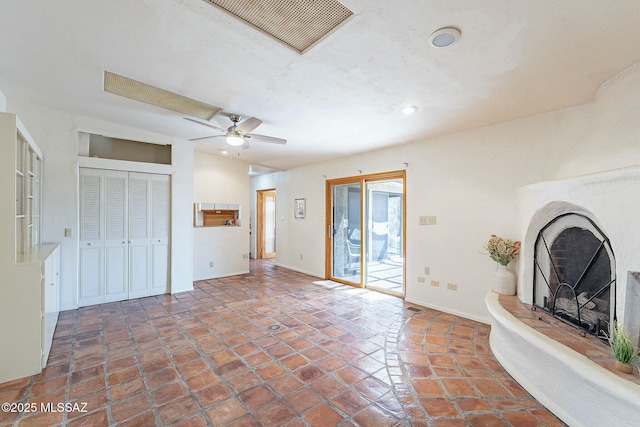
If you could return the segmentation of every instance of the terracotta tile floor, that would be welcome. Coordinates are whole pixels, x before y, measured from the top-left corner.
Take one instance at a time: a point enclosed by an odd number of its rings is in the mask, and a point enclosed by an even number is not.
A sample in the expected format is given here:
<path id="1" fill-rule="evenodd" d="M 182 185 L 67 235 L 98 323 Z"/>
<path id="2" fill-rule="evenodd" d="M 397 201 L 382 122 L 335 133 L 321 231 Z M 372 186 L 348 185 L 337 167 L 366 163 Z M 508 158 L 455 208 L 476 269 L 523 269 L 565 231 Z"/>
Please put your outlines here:
<path id="1" fill-rule="evenodd" d="M 489 326 L 425 308 L 414 307 L 395 297 L 335 284 L 315 284 L 312 277 L 273 266 L 273 262 L 252 262 L 252 274 L 195 283 L 195 291 L 93 306 L 61 313 L 48 366 L 41 374 L 0 385 L 0 401 L 35 404 L 64 402 L 86 404 L 85 411 L 0 413 L 0 426 L 332 426 L 557 426 L 564 425 L 524 391 L 494 360 L 488 346 Z"/>

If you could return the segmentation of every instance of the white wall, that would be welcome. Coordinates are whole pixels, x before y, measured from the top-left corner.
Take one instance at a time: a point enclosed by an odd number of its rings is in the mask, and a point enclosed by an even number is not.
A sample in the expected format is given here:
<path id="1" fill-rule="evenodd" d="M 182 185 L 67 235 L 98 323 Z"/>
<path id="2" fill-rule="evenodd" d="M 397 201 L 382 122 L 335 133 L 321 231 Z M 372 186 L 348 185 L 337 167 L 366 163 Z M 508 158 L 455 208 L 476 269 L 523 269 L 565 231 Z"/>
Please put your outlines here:
<path id="1" fill-rule="evenodd" d="M 176 163 L 171 166 L 172 180 L 172 250 L 171 254 L 172 274 L 172 293 L 192 289 L 192 270 L 191 266 L 192 236 L 189 226 L 185 226 L 185 218 L 190 218 L 191 201 L 193 192 L 192 145 L 187 141 L 173 140 L 169 137 L 76 115 L 15 100 L 8 99 L 7 110 L 18 115 L 42 150 L 44 158 L 42 237 L 43 242 L 59 242 L 61 251 L 61 310 L 78 307 L 78 131 L 89 132 L 141 141 L 172 144 L 174 149 L 173 159 Z M 64 237 L 64 228 L 72 228 L 73 237 Z"/>
<path id="2" fill-rule="evenodd" d="M 595 113 L 579 142 L 566 157 L 558 171 L 556 177 L 561 178 L 582 175 L 640 164 L 640 100 L 640 61 L 608 81 L 600 87 L 596 94 Z"/>
<path id="3" fill-rule="evenodd" d="M 0 112 L 6 112 L 6 98 L 2 91 L 0 91 Z"/>
<path id="4" fill-rule="evenodd" d="M 245 273 L 249 272 L 250 225 L 249 172 L 249 164 L 240 160 L 198 151 L 194 157 L 194 168 L 193 181 L 194 191 L 192 203 L 216 203 L 241 204 L 240 226 L 205 227 L 192 228 L 194 255 L 192 267 L 195 280 L 199 280 Z M 188 224 L 194 224 L 191 216 Z M 209 267 L 209 262 L 213 262 L 213 267 Z"/>
<path id="5" fill-rule="evenodd" d="M 171 293 L 193 290 L 193 240 L 191 232 L 192 216 L 192 203 L 194 191 L 193 184 L 194 164 L 194 157 L 193 142 L 173 140 L 172 147 L 172 169 L 171 184 L 172 188 L 171 235 Z"/>
<path id="6" fill-rule="evenodd" d="M 575 144 L 593 113 L 593 106 L 587 105 L 379 151 L 316 164 L 252 179 L 252 199 L 257 189 L 275 187 L 277 192 L 277 264 L 320 277 L 325 276 L 325 179 L 373 173 L 404 169 L 407 161 L 407 215 L 406 300 L 486 322 L 489 318 L 483 300 L 491 285 L 494 265 L 483 249 L 491 233 L 517 239 L 516 212 L 516 192 L 519 187 L 546 179 L 554 175 L 561 160 Z M 293 200 L 299 197 L 307 198 L 307 217 L 303 220 L 293 219 Z M 418 226 L 418 218 L 423 215 L 436 215 L 436 226 Z M 458 284 L 458 291 L 447 290 L 447 282 Z M 431 279 L 439 281 L 440 287 L 430 287 Z M 430 276 L 424 276 L 424 267 L 430 267 Z M 418 283 L 418 276 L 426 277 L 426 283 Z"/>

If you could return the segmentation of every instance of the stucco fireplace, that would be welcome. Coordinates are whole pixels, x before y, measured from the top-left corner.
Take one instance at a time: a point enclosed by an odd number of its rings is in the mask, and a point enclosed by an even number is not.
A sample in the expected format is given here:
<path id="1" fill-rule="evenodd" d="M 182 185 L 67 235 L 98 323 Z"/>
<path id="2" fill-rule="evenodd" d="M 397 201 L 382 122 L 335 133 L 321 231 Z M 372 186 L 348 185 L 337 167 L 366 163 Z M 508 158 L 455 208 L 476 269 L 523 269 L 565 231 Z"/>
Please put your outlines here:
<path id="1" fill-rule="evenodd" d="M 518 224 L 522 246 L 518 267 L 518 300 L 540 310 L 545 310 L 566 322 L 574 325 L 582 334 L 602 337 L 613 320 L 623 323 L 637 339 L 640 332 L 640 167 L 631 167 L 581 177 L 538 183 L 520 189 L 518 195 Z M 534 396 L 569 425 L 635 425 L 640 411 L 640 386 L 611 372 L 571 349 L 531 328 L 502 309 L 495 294 L 489 293 L 486 300 L 492 319 L 490 342 L 493 353 L 514 378 Z"/>

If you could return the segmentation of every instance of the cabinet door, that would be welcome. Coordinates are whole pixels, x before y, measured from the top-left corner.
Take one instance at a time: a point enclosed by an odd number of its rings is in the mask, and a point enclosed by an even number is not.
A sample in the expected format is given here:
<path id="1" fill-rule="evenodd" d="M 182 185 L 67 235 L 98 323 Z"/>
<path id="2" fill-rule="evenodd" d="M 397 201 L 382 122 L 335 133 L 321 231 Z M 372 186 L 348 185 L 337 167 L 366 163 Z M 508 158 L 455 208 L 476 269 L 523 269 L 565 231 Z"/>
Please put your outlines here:
<path id="1" fill-rule="evenodd" d="M 121 171 L 105 171 L 105 289 L 105 301 L 113 301 L 124 300 L 128 298 L 128 221 L 128 187 L 127 183 L 128 173 Z"/>
<path id="2" fill-rule="evenodd" d="M 151 229 L 150 222 L 150 174 L 129 173 L 129 288 L 129 298 L 136 298 L 150 295 L 150 259 L 151 255 L 150 236 Z"/>
<path id="3" fill-rule="evenodd" d="M 59 256 L 59 248 L 56 248 L 43 263 L 42 272 L 43 281 L 42 298 L 42 306 L 41 337 L 42 341 L 41 346 L 42 351 L 41 368 L 46 366 L 51 347 L 59 312 L 59 267 L 60 263 Z"/>
<path id="4" fill-rule="evenodd" d="M 152 175 L 151 180 L 151 274 L 151 293 L 155 295 L 169 292 L 169 231 L 170 193 L 170 183 L 169 176 L 163 175 Z"/>
<path id="5" fill-rule="evenodd" d="M 79 305 L 88 305 L 104 302 L 104 194 L 104 171 L 89 169 L 80 169 L 80 206 L 79 278 Z"/>

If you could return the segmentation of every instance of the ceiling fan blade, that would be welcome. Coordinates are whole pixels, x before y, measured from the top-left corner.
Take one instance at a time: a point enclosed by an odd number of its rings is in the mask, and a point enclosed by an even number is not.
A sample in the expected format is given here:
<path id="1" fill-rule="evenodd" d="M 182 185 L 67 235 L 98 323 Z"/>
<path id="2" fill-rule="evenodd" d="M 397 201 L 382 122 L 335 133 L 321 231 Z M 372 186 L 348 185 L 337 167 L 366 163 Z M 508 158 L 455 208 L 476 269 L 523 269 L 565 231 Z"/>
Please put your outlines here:
<path id="1" fill-rule="evenodd" d="M 189 139 L 189 141 L 193 141 L 192 142 L 210 139 L 219 139 L 221 140 L 225 138 L 225 135 L 209 135 L 211 136 L 207 136 Z"/>
<path id="2" fill-rule="evenodd" d="M 287 143 L 287 140 L 279 138 L 262 135 L 256 134 L 248 134 L 250 135 L 245 135 L 245 138 L 248 137 L 258 142 L 263 142 L 270 143 L 279 144 L 283 145 Z"/>
<path id="3" fill-rule="evenodd" d="M 240 132 L 245 133 L 245 134 L 250 132 L 259 126 L 262 122 L 261 120 L 254 117 L 252 117 L 240 123 L 236 126 L 236 129 Z"/>
<path id="4" fill-rule="evenodd" d="M 194 123 L 199 124 L 206 127 L 214 129 L 226 134 L 226 130 L 216 126 L 212 125 L 208 123 L 199 121 L 191 118 L 185 117 L 184 118 L 185 120 L 190 121 Z"/>

